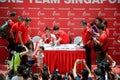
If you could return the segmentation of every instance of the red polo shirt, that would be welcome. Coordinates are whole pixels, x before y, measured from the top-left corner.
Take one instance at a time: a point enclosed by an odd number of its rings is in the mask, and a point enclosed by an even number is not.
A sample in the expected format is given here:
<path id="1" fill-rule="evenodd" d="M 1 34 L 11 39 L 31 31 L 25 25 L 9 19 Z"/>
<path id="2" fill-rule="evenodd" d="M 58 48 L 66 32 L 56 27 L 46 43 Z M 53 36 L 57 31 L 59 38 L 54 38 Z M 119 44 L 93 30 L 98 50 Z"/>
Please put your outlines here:
<path id="1" fill-rule="evenodd" d="M 100 41 L 100 45 L 103 44 L 102 49 L 104 51 L 108 49 L 108 37 L 105 31 L 100 35 L 98 40 Z"/>
<path id="2" fill-rule="evenodd" d="M 18 36 L 18 33 L 22 25 L 23 26 L 25 24 L 21 23 L 19 24 L 18 22 L 14 24 L 13 25 L 11 29 L 14 33 L 15 31 L 15 41 L 16 43 L 20 43 Z"/>
<path id="3" fill-rule="evenodd" d="M 25 26 L 25 24 L 24 22 L 19 31 L 20 32 L 22 33 L 22 38 L 23 44 L 26 44 L 28 42 L 29 38 L 28 37 L 30 29 L 31 30 L 30 26 Z"/>
<path id="4" fill-rule="evenodd" d="M 54 42 L 55 38 L 55 35 L 54 34 L 50 34 L 50 35 L 49 39 L 46 34 L 44 34 L 40 37 L 42 38 L 44 43 L 47 43 Z"/>
<path id="5" fill-rule="evenodd" d="M 87 28 L 82 30 L 82 36 L 83 44 L 86 45 L 86 44 L 92 37 L 89 32 L 90 31 L 91 32 L 92 31 L 88 26 Z M 93 45 L 91 41 L 88 45 L 88 47 L 93 47 L 91 46 Z"/>
<path id="6" fill-rule="evenodd" d="M 119 36 L 117 40 L 120 40 L 120 36 Z"/>
<path id="7" fill-rule="evenodd" d="M 59 30 L 59 34 L 55 35 L 57 40 L 60 38 L 61 38 L 60 44 L 69 44 L 70 42 L 68 34 L 64 31 L 63 30 Z"/>

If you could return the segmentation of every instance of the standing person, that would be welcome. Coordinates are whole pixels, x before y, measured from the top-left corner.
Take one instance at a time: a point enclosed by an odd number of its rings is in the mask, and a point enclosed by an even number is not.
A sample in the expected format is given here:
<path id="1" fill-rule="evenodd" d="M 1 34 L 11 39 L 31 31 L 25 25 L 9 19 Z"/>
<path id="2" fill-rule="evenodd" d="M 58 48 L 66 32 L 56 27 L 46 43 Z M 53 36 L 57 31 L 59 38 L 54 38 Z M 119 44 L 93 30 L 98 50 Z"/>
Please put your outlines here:
<path id="1" fill-rule="evenodd" d="M 94 45 L 94 49 L 97 55 L 97 62 L 100 63 L 103 59 L 104 61 L 104 57 L 105 58 L 108 47 L 108 37 L 105 31 L 104 30 L 104 26 L 101 24 L 100 24 L 96 27 L 98 27 L 98 31 L 100 35 L 98 38 L 98 39 L 94 37 L 93 36 Z"/>
<path id="2" fill-rule="evenodd" d="M 50 27 L 47 26 L 45 29 L 45 35 L 44 33 L 41 37 L 41 41 L 45 43 L 51 44 L 55 42 L 56 40 L 56 39 L 55 35 L 51 33 L 51 31 Z"/>
<path id="3" fill-rule="evenodd" d="M 92 30 L 87 26 L 87 22 L 84 20 L 83 19 L 80 23 L 80 25 L 82 28 L 82 38 L 85 50 L 86 50 L 86 61 L 87 65 L 91 71 L 91 58 L 92 44 L 92 37 L 89 32 Z"/>
<path id="4" fill-rule="evenodd" d="M 98 17 L 95 19 L 96 26 L 102 23 L 102 19 Z"/>
<path id="5" fill-rule="evenodd" d="M 105 31 L 108 37 L 109 37 L 109 33 L 108 24 L 106 20 L 103 20 L 102 24 L 103 24 Z M 112 67 L 115 67 L 116 63 L 108 53 L 108 49 L 106 52 L 106 58 L 110 61 L 112 62 Z"/>
<path id="6" fill-rule="evenodd" d="M 12 37 L 14 41 L 15 45 L 14 44 L 15 48 L 18 44 L 20 44 L 19 38 L 18 35 L 19 31 L 22 25 L 23 27 L 24 23 L 23 25 L 24 18 L 22 16 L 18 16 L 18 22 L 13 25 L 10 31 Z"/>
<path id="7" fill-rule="evenodd" d="M 44 47 L 43 46 L 39 46 L 39 43 L 36 47 L 36 48 L 33 54 L 33 57 L 36 58 L 36 63 L 37 61 L 36 65 L 38 69 L 38 71 L 37 71 L 40 75 L 42 70 L 43 65 L 44 55 Z"/>
<path id="8" fill-rule="evenodd" d="M 88 80 L 92 80 L 92 74 L 86 63 L 86 61 L 84 60 L 77 59 L 74 64 L 73 72 L 74 80 Z M 77 65 L 81 63 L 82 65 L 83 63 L 85 67 L 86 68 L 82 69 L 81 74 L 82 72 L 81 76 L 82 74 L 82 79 L 80 77 L 76 72 L 77 72 Z"/>
<path id="9" fill-rule="evenodd" d="M 16 23 L 17 19 L 17 13 L 15 12 L 11 12 L 10 14 L 10 18 L 8 20 L 8 27 L 9 25 L 8 32 L 10 33 L 10 30 L 11 30 L 13 25 Z M 11 35 L 12 34 L 9 34 L 8 38 L 7 39 L 7 40 L 9 43 L 7 47 L 9 51 L 9 55 L 8 60 L 11 60 L 12 58 L 12 53 L 11 53 L 14 49 L 14 41 Z"/>
<path id="10" fill-rule="evenodd" d="M 31 22 L 31 18 L 25 18 L 25 21 L 21 27 L 18 33 L 19 42 L 23 45 L 24 44 L 25 44 L 30 40 L 31 40 L 30 34 L 31 32 L 30 24 Z"/>
<path id="11" fill-rule="evenodd" d="M 26 45 L 29 40 L 31 40 L 30 33 L 31 30 L 30 25 L 31 19 L 29 18 L 25 18 L 25 22 L 23 24 L 20 28 L 18 32 L 18 41 L 21 43 L 19 44 Z M 22 55 L 21 66 L 22 64 L 25 65 L 26 64 L 27 56 L 28 55 L 24 55 L 23 57 Z"/>
<path id="12" fill-rule="evenodd" d="M 61 30 L 60 29 L 58 26 L 54 26 L 53 29 L 55 35 L 57 40 L 56 39 L 55 44 L 69 44 L 70 42 L 69 37 L 67 33 L 65 31 Z"/>

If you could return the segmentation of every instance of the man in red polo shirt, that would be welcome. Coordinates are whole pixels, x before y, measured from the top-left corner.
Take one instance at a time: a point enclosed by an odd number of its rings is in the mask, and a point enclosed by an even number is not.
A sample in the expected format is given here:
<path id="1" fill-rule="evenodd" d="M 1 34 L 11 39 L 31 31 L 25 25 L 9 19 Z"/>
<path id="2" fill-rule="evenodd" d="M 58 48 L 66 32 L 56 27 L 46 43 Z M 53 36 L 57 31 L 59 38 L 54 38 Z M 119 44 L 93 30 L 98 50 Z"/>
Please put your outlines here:
<path id="1" fill-rule="evenodd" d="M 69 36 L 68 35 L 65 31 L 61 30 L 60 29 L 58 26 L 54 26 L 53 30 L 57 40 L 56 39 L 55 44 L 69 44 L 70 43 Z"/>
<path id="2" fill-rule="evenodd" d="M 18 37 L 18 33 L 22 25 L 23 27 L 24 23 L 23 25 L 24 18 L 21 16 L 18 17 L 18 22 L 13 25 L 10 32 L 12 37 L 13 38 L 15 43 L 17 43 L 14 45 L 20 44 L 19 38 Z M 15 34 L 14 35 L 14 33 L 15 33 Z"/>
<path id="3" fill-rule="evenodd" d="M 100 35 L 97 40 L 95 37 L 93 39 L 95 43 L 94 49 L 97 55 L 97 62 L 100 63 L 103 59 L 104 61 L 104 59 L 106 55 L 106 53 L 108 49 L 108 37 L 105 31 L 104 30 L 104 26 L 102 24 L 98 24 L 100 25 L 97 25 L 98 29 L 98 31 Z"/>
<path id="4" fill-rule="evenodd" d="M 41 41 L 45 43 L 49 43 L 48 44 L 50 43 L 51 44 L 55 42 L 56 40 L 56 39 L 55 35 L 51 33 L 51 31 L 50 27 L 46 27 L 45 30 L 45 35 L 44 33 L 41 37 Z"/>
<path id="5" fill-rule="evenodd" d="M 87 26 L 87 22 L 84 20 L 83 19 L 80 23 L 81 28 L 82 26 L 82 39 L 84 46 L 84 47 L 86 50 L 86 61 L 87 65 L 91 71 L 91 55 L 92 48 L 92 44 L 91 40 L 92 42 L 92 37 L 90 33 L 91 31 L 91 29 Z"/>
<path id="6" fill-rule="evenodd" d="M 25 18 L 25 21 L 19 30 L 18 35 L 19 40 L 18 38 L 19 42 L 23 45 L 26 44 L 30 39 L 31 41 L 30 32 L 31 34 L 30 22 L 31 24 L 31 19 L 29 18 Z"/>

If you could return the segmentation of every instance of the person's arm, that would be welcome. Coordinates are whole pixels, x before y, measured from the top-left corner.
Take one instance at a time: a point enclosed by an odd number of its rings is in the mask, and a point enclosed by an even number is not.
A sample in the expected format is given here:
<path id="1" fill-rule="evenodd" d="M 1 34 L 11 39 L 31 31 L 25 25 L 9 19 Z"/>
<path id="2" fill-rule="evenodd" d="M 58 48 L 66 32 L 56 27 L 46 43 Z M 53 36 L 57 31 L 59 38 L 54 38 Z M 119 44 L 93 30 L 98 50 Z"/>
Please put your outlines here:
<path id="1" fill-rule="evenodd" d="M 55 41 L 55 44 L 61 43 L 59 42 L 63 39 L 60 38 L 59 39 Z"/>
<path id="2" fill-rule="evenodd" d="M 23 46 L 25 49 L 25 51 L 20 53 L 20 56 L 23 56 L 27 54 L 29 50 L 28 49 L 24 44 Z"/>
<path id="3" fill-rule="evenodd" d="M 18 34 L 19 39 L 21 44 L 23 45 L 22 36 L 22 32 L 19 31 Z"/>
<path id="4" fill-rule="evenodd" d="M 11 28 L 10 33 L 12 38 L 15 39 L 15 37 L 13 33 L 13 30 Z"/>
<path id="5" fill-rule="evenodd" d="M 117 41 L 120 45 L 120 40 L 118 40 Z"/>
<path id="6" fill-rule="evenodd" d="M 76 70 L 78 70 L 76 68 L 78 63 L 80 63 L 80 61 L 81 60 L 77 59 L 74 64 L 73 71 L 73 75 L 75 79 L 77 76 Z"/>
<path id="7" fill-rule="evenodd" d="M 85 60 L 82 61 L 85 67 L 88 71 L 89 73 L 89 77 L 92 77 L 92 74 L 90 70 L 87 65 Z"/>

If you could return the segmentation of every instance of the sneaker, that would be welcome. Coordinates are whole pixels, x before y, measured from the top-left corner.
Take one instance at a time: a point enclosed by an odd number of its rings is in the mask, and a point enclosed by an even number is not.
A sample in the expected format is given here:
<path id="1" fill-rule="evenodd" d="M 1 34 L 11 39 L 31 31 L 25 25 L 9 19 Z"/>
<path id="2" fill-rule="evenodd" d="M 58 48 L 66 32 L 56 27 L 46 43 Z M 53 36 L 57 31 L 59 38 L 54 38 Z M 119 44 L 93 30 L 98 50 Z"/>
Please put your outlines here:
<path id="1" fill-rule="evenodd" d="M 112 67 L 115 67 L 116 63 L 115 61 L 112 63 Z"/>

